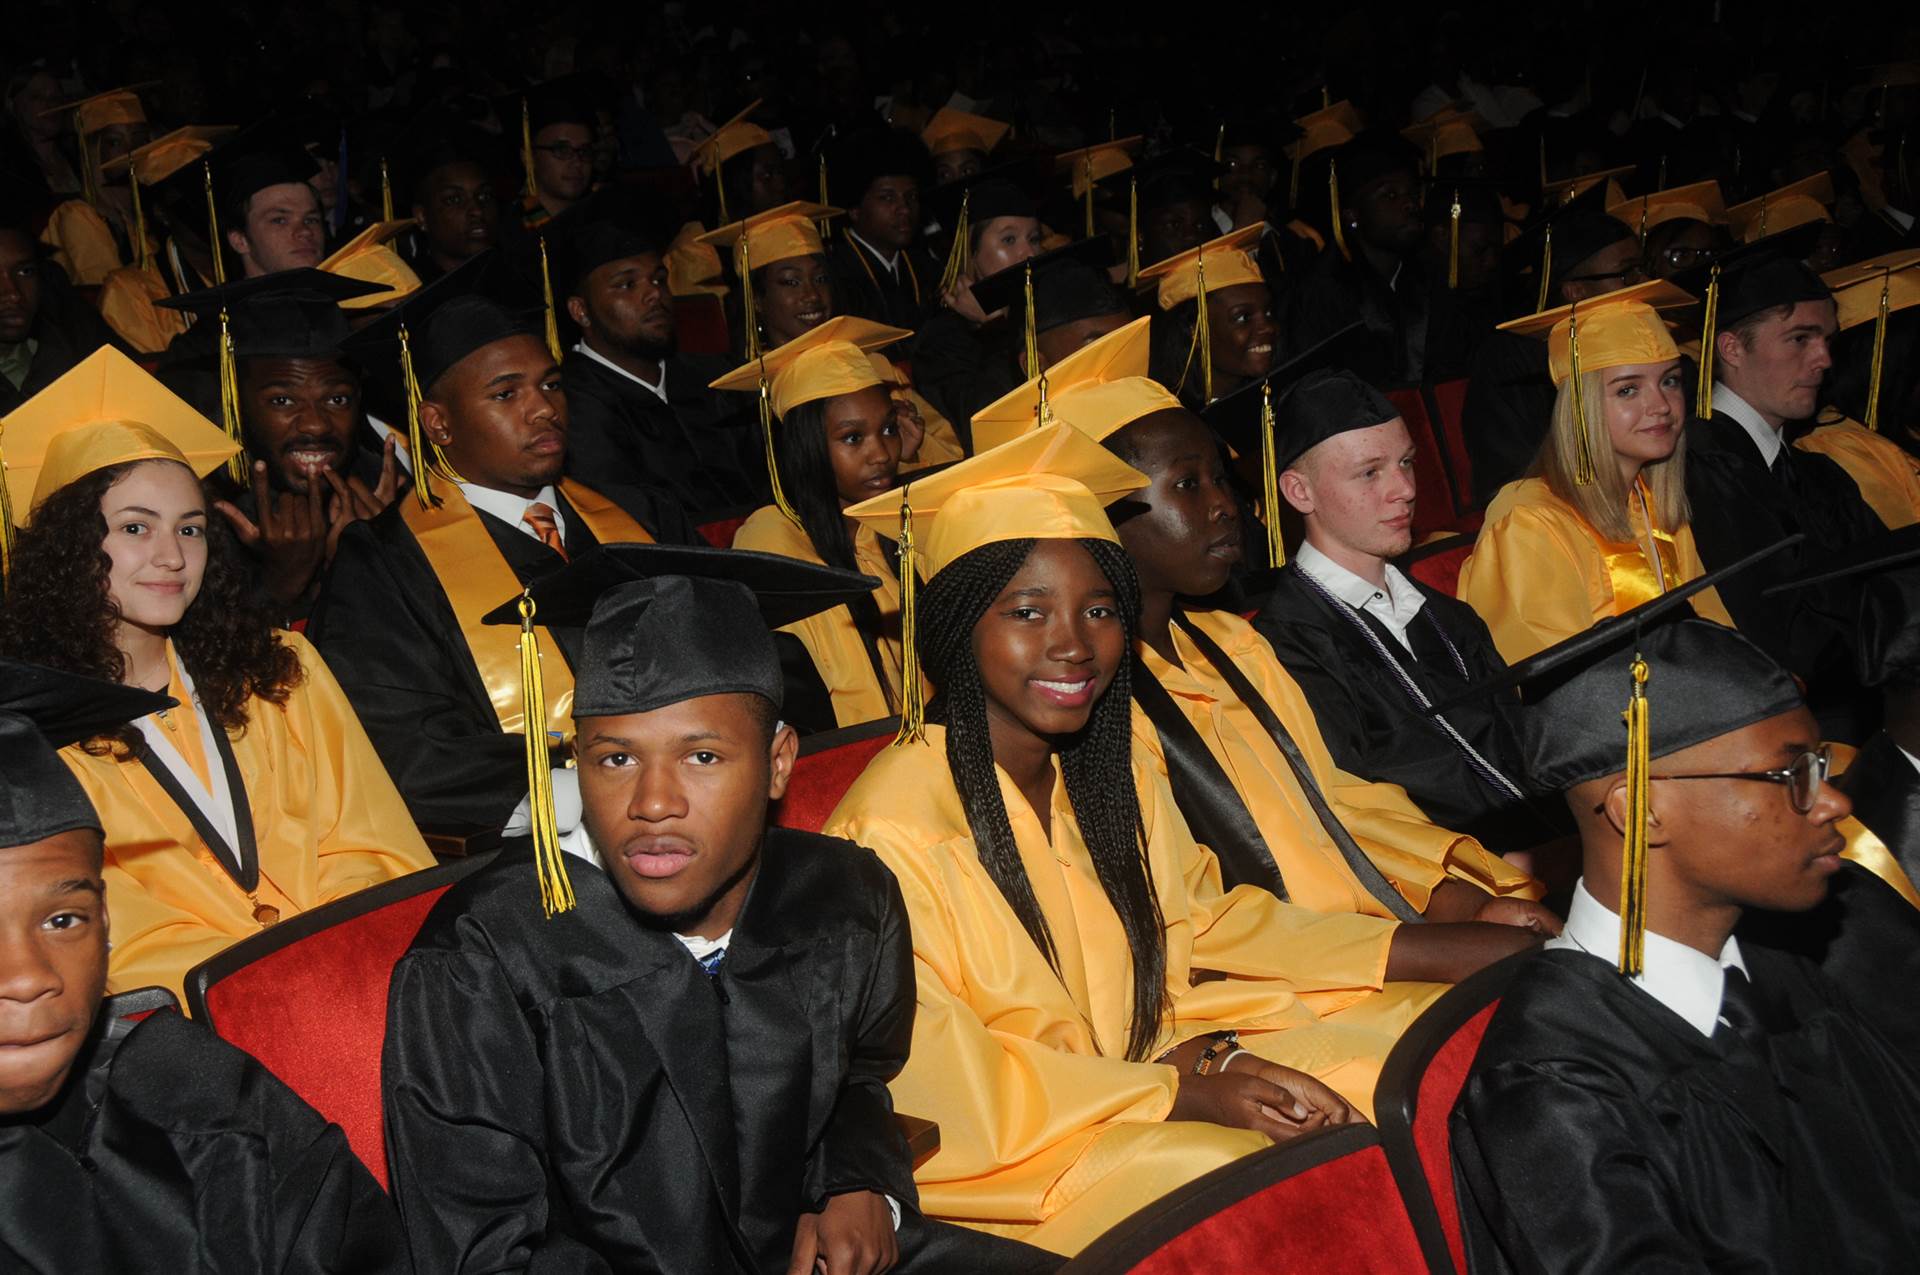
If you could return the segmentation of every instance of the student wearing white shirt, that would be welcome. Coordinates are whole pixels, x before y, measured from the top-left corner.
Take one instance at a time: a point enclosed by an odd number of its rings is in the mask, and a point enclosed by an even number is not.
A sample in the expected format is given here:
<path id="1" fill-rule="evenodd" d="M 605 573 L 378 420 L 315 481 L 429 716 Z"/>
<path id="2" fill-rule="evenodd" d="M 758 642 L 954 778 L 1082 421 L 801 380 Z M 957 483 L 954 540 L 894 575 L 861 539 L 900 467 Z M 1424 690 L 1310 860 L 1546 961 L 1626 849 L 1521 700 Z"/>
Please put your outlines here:
<path id="1" fill-rule="evenodd" d="M 846 138 L 827 158 L 827 172 L 833 204 L 847 210 L 844 233 L 836 233 L 830 252 L 836 311 L 911 330 L 939 305 L 940 264 L 921 241 L 921 195 L 929 159 L 917 138 L 902 132 L 875 130 Z"/>

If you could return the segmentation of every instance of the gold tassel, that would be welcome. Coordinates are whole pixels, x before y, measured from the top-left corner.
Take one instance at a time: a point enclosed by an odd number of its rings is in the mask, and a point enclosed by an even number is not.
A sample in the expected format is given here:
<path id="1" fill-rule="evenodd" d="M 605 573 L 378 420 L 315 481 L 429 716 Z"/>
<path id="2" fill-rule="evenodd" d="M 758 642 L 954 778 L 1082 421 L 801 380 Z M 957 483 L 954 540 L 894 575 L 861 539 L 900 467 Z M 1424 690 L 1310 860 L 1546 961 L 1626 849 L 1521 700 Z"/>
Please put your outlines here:
<path id="1" fill-rule="evenodd" d="M 545 341 L 551 356 L 557 364 L 563 357 L 558 329 L 553 290 L 551 285 L 546 238 L 543 234 L 539 239 L 541 278 L 544 306 L 544 331 Z"/>
<path id="2" fill-rule="evenodd" d="M 1869 430 L 1878 431 L 1879 402 L 1884 363 L 1884 357 L 1889 311 L 1889 294 L 1891 271 L 1884 273 L 1876 321 L 1870 368 L 1870 383 L 1864 423 Z"/>
<path id="3" fill-rule="evenodd" d="M 823 150 L 819 157 L 818 172 L 819 202 L 824 206 L 832 206 L 828 197 L 829 191 L 826 155 Z M 831 219 L 823 217 L 816 222 L 817 230 L 824 244 L 831 241 Z"/>
<path id="4" fill-rule="evenodd" d="M 1649 198 L 1643 195 L 1637 235 L 1640 246 L 1644 251 L 1648 232 Z"/>
<path id="5" fill-rule="evenodd" d="M 1585 410 L 1577 335 L 1577 304 L 1569 317 L 1569 378 L 1573 394 L 1574 424 L 1576 435 L 1576 462 L 1575 483 L 1580 486 L 1590 486 L 1595 480 L 1594 459 Z"/>
<path id="6" fill-rule="evenodd" d="M 219 230 L 219 220 L 210 163 L 203 161 L 203 176 L 208 219 L 208 239 L 214 274 L 215 286 L 226 283 L 223 247 Z"/>
<path id="7" fill-rule="evenodd" d="M 1649 703 L 1645 694 L 1650 668 L 1638 653 L 1631 668 L 1632 693 L 1625 717 L 1628 733 L 1628 754 L 1627 761 L 1628 807 L 1623 844 L 1620 895 L 1621 940 L 1619 954 L 1619 972 L 1632 977 L 1644 970 L 1645 904 L 1650 755 Z"/>
<path id="8" fill-rule="evenodd" d="M 395 219 L 393 196 L 387 157 L 382 156 L 380 162 L 382 221 L 389 222 Z"/>
<path id="9" fill-rule="evenodd" d="M 546 918 L 574 909 L 576 901 L 556 826 L 552 785 L 551 760 L 547 744 L 547 715 L 539 647 L 533 621 L 536 608 L 530 594 L 524 592 L 517 606 L 522 623 L 519 647 L 523 701 L 523 735 L 529 791 L 531 834 L 542 905 Z"/>
<path id="10" fill-rule="evenodd" d="M 537 201 L 539 194 L 535 169 L 532 142 L 532 131 L 530 125 L 530 113 L 526 97 L 521 98 L 521 146 L 526 188 L 528 196 Z"/>
<path id="11" fill-rule="evenodd" d="M 1210 327 L 1204 271 L 1204 250 L 1196 258 L 1196 314 L 1192 342 L 1175 394 L 1182 392 L 1196 360 L 1201 364 L 1202 373 L 1203 405 L 1213 402 L 1210 339 Z"/>
<path id="12" fill-rule="evenodd" d="M 1278 487 L 1278 475 L 1275 453 L 1275 425 L 1270 381 L 1264 381 L 1261 386 L 1262 398 L 1261 410 L 1263 491 L 1264 510 L 1270 567 L 1277 569 L 1287 562 L 1280 519 L 1281 499 Z"/>
<path id="13" fill-rule="evenodd" d="M 1328 85 L 1323 84 L 1320 91 L 1321 95 L 1322 111 L 1326 110 L 1330 108 L 1330 89 Z"/>
<path id="14" fill-rule="evenodd" d="M 1720 266 L 1715 263 L 1710 272 L 1703 317 L 1695 414 L 1704 420 L 1712 416 L 1712 390 L 1714 379 L 1717 338 L 1717 309 L 1719 294 Z"/>
<path id="15" fill-rule="evenodd" d="M 1541 260 L 1536 313 L 1543 313 L 1548 308 L 1550 279 L 1552 266 L 1552 226 L 1550 222 L 1545 228 L 1542 260 Z"/>
<path id="16" fill-rule="evenodd" d="M 1335 243 L 1343 258 L 1351 260 L 1351 254 L 1345 239 L 1341 215 L 1341 204 L 1337 174 L 1337 163 L 1329 163 L 1329 197 L 1332 216 L 1332 231 Z"/>
<path id="17" fill-rule="evenodd" d="M 1036 318 L 1033 269 L 1030 261 L 1024 265 L 1024 318 L 1025 338 L 1024 351 L 1026 372 L 1029 377 L 1039 377 L 1043 375 L 1037 348 Z"/>
<path id="18" fill-rule="evenodd" d="M 1085 192 L 1083 197 L 1085 224 L 1085 237 L 1091 238 L 1095 232 L 1094 197 L 1094 182 L 1092 154 L 1090 150 L 1084 159 Z"/>
<path id="19" fill-rule="evenodd" d="M 757 308 L 751 276 L 753 267 L 751 263 L 750 240 L 744 230 L 738 242 L 739 254 L 739 273 L 741 284 L 743 324 L 746 329 L 744 347 L 747 359 L 756 360 L 762 358 L 763 350 L 758 321 Z"/>
<path id="20" fill-rule="evenodd" d="M 779 475 L 775 449 L 773 412 L 771 407 L 769 382 L 764 369 L 763 358 L 758 390 L 758 407 L 768 472 L 775 506 L 789 520 L 798 525 L 799 519 L 784 492 Z"/>
<path id="21" fill-rule="evenodd" d="M 1138 203 L 1137 179 L 1130 178 L 1128 233 L 1127 274 L 1127 285 L 1130 290 L 1136 289 L 1138 285 L 1140 264 L 1139 258 Z"/>
<path id="22" fill-rule="evenodd" d="M 438 506 L 439 501 L 432 491 L 432 458 L 439 452 L 436 444 L 430 451 L 420 424 L 419 410 L 422 394 L 415 372 L 407 326 L 402 322 L 398 331 L 404 397 L 406 401 L 406 434 L 415 497 L 424 511 Z"/>
<path id="23" fill-rule="evenodd" d="M 1450 212 L 1448 288 L 1455 291 L 1459 286 L 1459 264 L 1460 230 L 1462 209 L 1458 188 L 1454 189 Z"/>
<path id="24" fill-rule="evenodd" d="M 1767 198 L 1762 196 L 1760 203 L 1758 230 L 1756 238 L 1763 238 L 1767 235 L 1768 217 L 1768 205 Z"/>
<path id="25" fill-rule="evenodd" d="M 76 126 L 76 139 L 81 162 L 82 190 L 83 201 L 97 209 L 100 202 L 98 184 L 95 176 L 93 151 L 88 136 L 78 131 Z"/>
<path id="26" fill-rule="evenodd" d="M 963 191 L 963 196 L 953 231 L 953 240 L 940 281 L 939 290 L 942 296 L 948 294 L 968 271 L 970 262 L 970 200 L 971 190 Z"/>
<path id="27" fill-rule="evenodd" d="M 223 427 L 229 438 L 241 445 L 241 449 L 228 459 L 226 467 L 229 478 L 238 486 L 244 488 L 250 480 L 250 460 L 245 450 L 241 427 L 241 411 L 238 391 L 233 338 L 231 334 L 229 313 L 223 305 L 219 317 L 218 350 L 218 374 Z"/>
<path id="28" fill-rule="evenodd" d="M 1223 120 L 1218 127 L 1213 155 L 1213 159 L 1216 164 L 1223 163 L 1224 147 L 1224 140 L 1227 129 L 1227 124 Z"/>
<path id="29" fill-rule="evenodd" d="M 129 164 L 128 174 L 134 223 L 134 236 L 137 242 L 135 252 L 138 269 L 143 272 L 153 272 L 154 265 L 140 193 L 140 181 Z"/>
<path id="30" fill-rule="evenodd" d="M 900 613 L 902 651 L 901 722 L 892 746 L 898 747 L 910 742 L 925 743 L 925 698 L 922 686 L 916 640 L 917 580 L 917 553 L 914 539 L 909 484 L 902 487 L 899 544 Z"/>
<path id="31" fill-rule="evenodd" d="M 4 459 L 0 459 L 0 591 L 10 579 L 14 540 L 14 521 L 10 494 L 4 479 L 5 467 Z M 5 432 L 0 427 L 0 435 Z"/>

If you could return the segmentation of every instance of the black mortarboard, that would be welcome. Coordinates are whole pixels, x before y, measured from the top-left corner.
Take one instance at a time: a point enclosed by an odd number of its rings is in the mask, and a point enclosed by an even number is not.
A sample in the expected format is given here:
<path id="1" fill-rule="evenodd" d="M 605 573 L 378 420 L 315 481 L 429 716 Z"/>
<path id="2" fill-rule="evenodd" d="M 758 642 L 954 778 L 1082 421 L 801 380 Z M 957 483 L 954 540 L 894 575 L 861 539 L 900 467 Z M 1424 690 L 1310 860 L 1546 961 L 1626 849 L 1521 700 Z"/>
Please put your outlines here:
<path id="1" fill-rule="evenodd" d="M 1353 373 L 1344 369 L 1322 368 L 1303 375 L 1281 398 L 1275 413 L 1276 443 L 1276 465 L 1284 471 L 1314 446 L 1338 435 L 1384 424 L 1402 414 L 1383 393 Z"/>
<path id="2" fill-rule="evenodd" d="M 1619 242 L 1636 238 L 1634 230 L 1606 211 L 1606 187 L 1599 182 L 1563 205 L 1548 207 L 1524 224 L 1508 249 L 1508 268 L 1517 274 L 1529 269 L 1535 270 L 1541 301 L 1537 308 L 1551 308 L 1559 304 L 1557 286 L 1576 273 L 1578 267 L 1603 250 Z M 1548 277 L 1541 288 L 1538 273 L 1544 265 Z"/>
<path id="3" fill-rule="evenodd" d="M 1462 224 L 1506 226 L 1508 218 L 1500 199 L 1496 184 L 1482 179 L 1461 178 L 1457 180 L 1427 178 L 1422 181 L 1428 187 L 1424 207 L 1424 223 L 1430 227 L 1446 225 L 1451 221 L 1453 203 L 1457 199 L 1460 205 Z"/>
<path id="4" fill-rule="evenodd" d="M 159 305 L 215 320 L 224 309 L 228 314 L 236 357 L 282 357 L 323 359 L 337 356 L 350 338 L 350 327 L 338 302 L 391 290 L 382 286 L 311 268 L 303 268 L 238 280 L 159 301 Z"/>
<path id="5" fill-rule="evenodd" d="M 1803 261 L 1817 246 L 1825 227 L 1818 221 L 1790 228 L 1716 254 L 1712 261 L 1672 277 L 1675 284 L 1696 295 L 1705 296 L 1718 269 L 1716 325 L 1720 330 L 1774 306 L 1832 298 L 1831 290 Z"/>
<path id="6" fill-rule="evenodd" d="M 1397 132 L 1386 129 L 1366 129 L 1341 145 L 1334 154 L 1339 187 L 1349 198 L 1384 177 L 1402 173 L 1412 176 L 1418 173 L 1420 152 Z"/>
<path id="7" fill-rule="evenodd" d="M 100 820 L 81 786 L 56 750 L 173 705 L 171 697 L 98 679 L 53 670 L 13 660 L 0 660 L 0 847 L 25 846 L 77 828 L 101 829 Z"/>
<path id="8" fill-rule="evenodd" d="M 1035 288 L 1036 330 L 1041 332 L 1084 315 L 1075 314 L 1049 322 L 1040 321 L 1039 310 L 1042 281 L 1057 277 L 1064 280 L 1073 272 L 1094 272 L 1104 280 L 1104 270 L 1113 264 L 1114 254 L 1110 241 L 1103 235 L 1073 242 L 991 275 L 972 285 L 974 296 L 984 312 L 990 314 L 1004 308 L 1014 315 L 1023 310 L 1025 281 L 1030 266 Z M 1097 310 L 1092 313 L 1109 313 L 1114 311 Z M 1115 309 L 1125 310 L 1124 304 Z M 1084 283 L 1075 286 L 1084 289 Z"/>
<path id="9" fill-rule="evenodd" d="M 310 181 L 320 170 L 292 122 L 279 118 L 271 118 L 245 129 L 211 149 L 202 159 L 212 172 L 216 199 L 224 218 L 241 202 L 271 186 Z"/>
<path id="10" fill-rule="evenodd" d="M 1037 205 L 1028 190 L 1011 178 L 1014 171 L 1024 171 L 1027 165 L 1004 165 L 980 174 L 948 182 L 935 190 L 930 197 L 934 214 L 943 226 L 958 231 L 960 211 L 964 200 L 969 224 L 976 227 L 987 220 L 1003 217 L 1039 217 Z"/>
<path id="11" fill-rule="evenodd" d="M 477 255 L 407 297 L 353 334 L 346 348 L 378 368 L 387 358 L 399 358 L 401 329 L 406 329 L 415 379 L 423 393 L 430 393 L 434 382 L 452 365 L 479 347 L 508 336 L 542 331 L 536 301 L 527 294 L 527 286 L 496 249 Z"/>
<path id="12" fill-rule="evenodd" d="M 1853 635 L 1855 666 L 1863 685 L 1920 684 L 1920 567 L 1920 523 L 1873 536 L 1825 556 L 1808 572 L 1765 588 L 1761 595 L 1771 597 L 1861 577 L 1858 590 L 1829 595 L 1832 604 L 1847 608 L 1847 614 L 1838 617 Z"/>
<path id="13" fill-rule="evenodd" d="M 1144 214 L 1182 202 L 1193 201 L 1211 206 L 1214 198 L 1214 181 L 1228 170 L 1226 166 L 1201 153 L 1183 147 L 1137 162 L 1127 174 L 1137 190 L 1139 209 Z"/>
<path id="14" fill-rule="evenodd" d="M 1242 456 L 1271 451 L 1277 475 L 1316 443 L 1346 429 L 1366 427 L 1355 423 L 1320 433 L 1320 425 L 1312 423 L 1323 409 L 1333 413 L 1328 421 L 1353 419 L 1384 407 L 1385 413 L 1365 425 L 1379 424 L 1400 414 L 1383 395 L 1353 377 L 1353 386 L 1343 391 L 1349 401 L 1336 404 L 1337 393 L 1331 388 L 1315 392 L 1296 409 L 1293 427 L 1298 437 L 1291 437 L 1283 420 L 1293 393 L 1338 367 L 1365 332 L 1365 324 L 1356 320 L 1279 365 L 1266 375 L 1212 402 L 1200 414 Z M 1270 448 L 1264 439 L 1269 405 L 1275 436 Z M 1364 387 L 1371 399 L 1359 393 Z"/>
<path id="15" fill-rule="evenodd" d="M 567 236 L 559 256 L 562 267 L 556 273 L 565 283 L 567 291 L 563 295 L 578 295 L 588 274 L 604 264 L 659 252 L 658 246 L 649 236 L 627 225 L 607 220 L 595 220 L 580 226 Z"/>

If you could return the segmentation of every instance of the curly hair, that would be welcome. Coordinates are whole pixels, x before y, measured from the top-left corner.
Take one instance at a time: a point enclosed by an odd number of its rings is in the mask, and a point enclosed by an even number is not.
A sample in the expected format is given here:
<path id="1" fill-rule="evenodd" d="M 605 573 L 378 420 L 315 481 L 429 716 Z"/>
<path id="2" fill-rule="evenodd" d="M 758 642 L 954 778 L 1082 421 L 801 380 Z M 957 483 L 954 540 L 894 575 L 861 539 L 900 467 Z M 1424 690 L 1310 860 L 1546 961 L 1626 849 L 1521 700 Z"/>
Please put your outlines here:
<path id="1" fill-rule="evenodd" d="M 115 641 L 120 615 L 109 594 L 111 560 L 102 547 L 109 530 L 99 505 L 108 491 L 144 460 L 95 471 L 61 488 L 37 507 L 31 525 L 18 533 L 8 594 L 0 613 L 0 654 L 52 668 L 118 682 L 125 678 L 125 660 Z M 213 721 L 228 732 L 245 730 L 251 697 L 283 705 L 304 676 L 295 651 L 281 642 L 253 589 L 251 567 L 222 517 L 208 518 L 208 557 L 201 589 L 170 634 L 179 657 L 194 678 L 196 693 Z M 128 740 L 124 731 L 95 741 Z"/>
<path id="2" fill-rule="evenodd" d="M 947 759 L 983 866 L 1050 965 L 1058 972 L 1058 950 L 1021 860 L 997 777 L 987 715 L 987 698 L 973 644 L 974 627 L 1026 561 L 1037 541 L 1024 539 L 987 544 L 956 559 L 928 582 L 920 600 L 917 650 L 937 691 L 927 710 L 930 719 L 945 724 Z M 1065 789 L 1104 893 L 1120 918 L 1132 956 L 1135 993 L 1125 1057 L 1136 1061 L 1148 1057 L 1167 1013 L 1165 922 L 1154 887 L 1132 765 L 1130 660 L 1122 660 L 1111 684 L 1095 704 L 1087 726 L 1058 747 Z M 1139 623 L 1139 589 L 1130 561 L 1120 547 L 1103 540 L 1079 540 L 1114 587 L 1129 650 Z"/>

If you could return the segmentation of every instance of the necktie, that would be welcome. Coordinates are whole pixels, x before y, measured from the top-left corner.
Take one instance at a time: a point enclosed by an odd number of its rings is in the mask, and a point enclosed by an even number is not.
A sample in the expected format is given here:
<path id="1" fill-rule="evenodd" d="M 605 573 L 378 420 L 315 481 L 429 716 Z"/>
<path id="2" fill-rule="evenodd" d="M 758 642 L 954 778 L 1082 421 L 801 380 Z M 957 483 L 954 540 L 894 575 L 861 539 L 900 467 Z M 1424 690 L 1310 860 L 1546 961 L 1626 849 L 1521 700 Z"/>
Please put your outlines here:
<path id="1" fill-rule="evenodd" d="M 565 560 L 568 556 L 556 522 L 554 508 L 542 502 L 534 501 L 529 504 L 523 514 L 522 521 L 544 545 L 558 554 Z"/>
<path id="2" fill-rule="evenodd" d="M 716 976 L 726 954 L 726 948 L 718 948 L 704 956 L 695 958 L 703 970 L 709 977 Z"/>
<path id="3" fill-rule="evenodd" d="M 1723 969 L 1724 982 L 1719 1024 L 1715 1028 L 1712 1040 L 1726 1048 L 1738 1043 L 1756 1051 L 1764 1045 L 1766 1035 L 1757 997 L 1747 975 L 1737 967 L 1729 966 Z"/>

